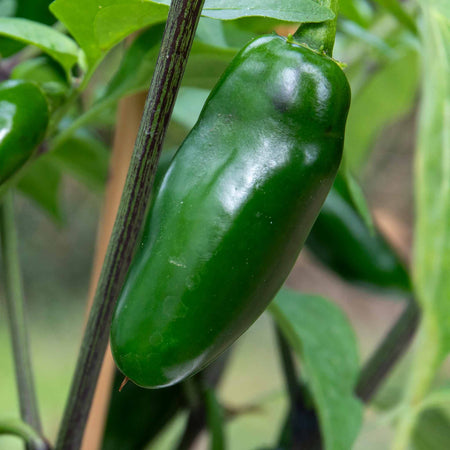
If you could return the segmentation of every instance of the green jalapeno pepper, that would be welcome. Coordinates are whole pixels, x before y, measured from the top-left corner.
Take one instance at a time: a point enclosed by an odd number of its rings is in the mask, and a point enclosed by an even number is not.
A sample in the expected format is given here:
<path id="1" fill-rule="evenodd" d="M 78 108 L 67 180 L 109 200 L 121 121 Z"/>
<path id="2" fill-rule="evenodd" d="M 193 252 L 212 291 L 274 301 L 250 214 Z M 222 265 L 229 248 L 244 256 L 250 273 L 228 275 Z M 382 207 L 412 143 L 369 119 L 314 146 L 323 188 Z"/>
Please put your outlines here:
<path id="1" fill-rule="evenodd" d="M 380 233 L 376 230 L 372 233 L 356 210 L 343 188 L 342 180 L 338 177 L 326 200 L 318 217 L 308 237 L 306 245 L 320 261 L 346 280 L 376 289 L 391 289 L 406 293 L 410 292 L 411 286 L 407 270 L 396 254 Z"/>
<path id="2" fill-rule="evenodd" d="M 44 137 L 49 119 L 49 112 L 47 102 L 41 90 L 32 82 L 17 80 L 10 80 L 0 84 L 0 185 L 4 182 L 26 163 Z"/>
<path id="3" fill-rule="evenodd" d="M 114 314 L 111 331 L 112 352 L 119 369 L 138 385 L 153 388 L 171 385 L 199 371 L 231 345 L 262 313 L 286 279 L 331 187 L 341 160 L 346 118 L 350 102 L 350 90 L 346 77 L 338 64 L 329 57 L 276 35 L 256 39 L 239 52 L 210 95 L 196 124 L 172 160 L 167 172 L 154 194 L 142 240 L 132 263 Z"/>

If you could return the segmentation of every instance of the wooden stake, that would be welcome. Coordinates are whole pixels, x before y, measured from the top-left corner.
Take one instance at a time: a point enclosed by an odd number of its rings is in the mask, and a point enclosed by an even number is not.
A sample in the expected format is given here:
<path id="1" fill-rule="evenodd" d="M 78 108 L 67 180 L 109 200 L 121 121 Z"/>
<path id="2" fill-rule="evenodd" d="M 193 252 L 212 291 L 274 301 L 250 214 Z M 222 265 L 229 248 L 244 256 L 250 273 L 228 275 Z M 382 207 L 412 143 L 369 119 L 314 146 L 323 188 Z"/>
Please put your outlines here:
<path id="1" fill-rule="evenodd" d="M 145 103 L 146 93 L 144 92 L 123 99 L 119 104 L 113 150 L 111 157 L 110 170 L 105 195 L 103 209 L 98 229 L 95 255 L 88 299 L 87 314 L 91 307 L 100 273 L 117 212 L 129 165 Z M 106 421 L 115 366 L 108 346 L 103 363 L 93 401 L 82 444 L 82 450 L 96 450 L 101 448 L 104 429 Z"/>

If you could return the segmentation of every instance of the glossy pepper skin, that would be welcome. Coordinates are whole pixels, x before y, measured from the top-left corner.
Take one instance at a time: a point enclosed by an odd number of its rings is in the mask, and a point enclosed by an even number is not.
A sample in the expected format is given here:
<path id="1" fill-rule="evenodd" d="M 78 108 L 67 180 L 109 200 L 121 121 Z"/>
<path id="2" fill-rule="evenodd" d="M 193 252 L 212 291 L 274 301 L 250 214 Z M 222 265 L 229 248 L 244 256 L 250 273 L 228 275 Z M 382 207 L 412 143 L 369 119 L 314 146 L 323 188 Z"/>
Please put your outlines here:
<path id="1" fill-rule="evenodd" d="M 350 90 L 346 77 L 334 60 L 275 35 L 255 39 L 236 56 L 210 95 L 195 126 L 177 152 L 153 198 L 142 240 L 131 266 L 113 317 L 111 332 L 112 351 L 119 369 L 139 386 L 154 388 L 174 384 L 205 367 L 236 340 L 262 313 L 281 286 L 292 267 L 332 184 L 341 160 L 345 123 L 350 101 Z"/>
<path id="2" fill-rule="evenodd" d="M 44 137 L 49 119 L 48 105 L 42 92 L 34 83 L 18 80 L 10 80 L 0 84 L 0 185 L 4 182 L 26 163 Z"/>
<path id="3" fill-rule="evenodd" d="M 306 241 L 307 246 L 319 260 L 343 278 L 349 281 L 367 286 L 373 289 L 387 289 L 396 290 L 406 293 L 410 292 L 411 286 L 408 272 L 393 250 L 377 230 L 373 234 L 352 204 L 345 190 L 343 181 L 338 176 Z"/>

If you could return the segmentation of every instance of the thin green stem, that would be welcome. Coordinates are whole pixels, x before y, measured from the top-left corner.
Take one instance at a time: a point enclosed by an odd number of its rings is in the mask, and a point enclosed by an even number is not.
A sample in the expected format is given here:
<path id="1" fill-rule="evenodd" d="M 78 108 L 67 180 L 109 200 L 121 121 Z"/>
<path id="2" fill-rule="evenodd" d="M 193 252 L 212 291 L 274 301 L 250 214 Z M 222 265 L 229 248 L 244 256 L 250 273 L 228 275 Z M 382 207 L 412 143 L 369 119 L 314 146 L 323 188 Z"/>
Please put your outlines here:
<path id="1" fill-rule="evenodd" d="M 3 259 L 4 283 L 5 283 L 8 314 L 13 350 L 17 385 L 19 396 L 21 416 L 24 421 L 33 427 L 36 431 L 41 432 L 41 423 L 39 415 L 33 377 L 26 322 L 20 265 L 19 261 L 17 237 L 14 220 L 14 210 L 12 194 L 10 190 L 5 196 L 0 207 L 0 222 L 1 244 Z"/>
<path id="2" fill-rule="evenodd" d="M 23 439 L 27 443 L 28 448 L 32 448 L 35 450 L 49 450 L 50 446 L 46 440 L 32 427 L 28 424 L 18 419 L 0 420 L 0 435 L 11 435 L 19 437 Z"/>
<path id="3" fill-rule="evenodd" d="M 315 23 L 305 23 L 300 25 L 300 26 L 294 35 L 294 39 L 304 44 L 317 51 L 322 52 L 331 57 L 333 50 L 335 38 L 338 12 L 339 0 L 316 0 L 321 6 L 328 7 L 334 14 L 334 18 L 325 22 Z"/>
<path id="4" fill-rule="evenodd" d="M 420 315 L 420 310 L 415 301 L 411 299 L 404 311 L 366 363 L 361 372 L 357 386 L 355 390 L 356 395 L 363 401 L 367 403 L 371 400 L 382 383 L 393 367 L 408 347 L 415 333 L 418 326 Z"/>
<path id="5" fill-rule="evenodd" d="M 80 446 L 103 358 L 107 346 L 111 321 L 114 308 L 130 264 L 144 218 L 163 141 L 187 61 L 204 0 L 173 0 L 171 5 L 161 47 L 146 103 L 118 212 L 83 339 L 74 377 L 59 434 L 56 448 L 60 450 L 76 450 Z"/>

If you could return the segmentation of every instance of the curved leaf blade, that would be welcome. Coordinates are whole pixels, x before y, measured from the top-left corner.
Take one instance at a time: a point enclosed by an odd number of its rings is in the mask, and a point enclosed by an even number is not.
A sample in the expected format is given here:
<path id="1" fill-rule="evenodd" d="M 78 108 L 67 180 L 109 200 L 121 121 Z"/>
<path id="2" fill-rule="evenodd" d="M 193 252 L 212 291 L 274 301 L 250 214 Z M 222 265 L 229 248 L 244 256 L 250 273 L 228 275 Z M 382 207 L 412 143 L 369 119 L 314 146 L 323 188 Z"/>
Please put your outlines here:
<path id="1" fill-rule="evenodd" d="M 346 317 L 338 307 L 321 297 L 303 294 L 283 288 L 270 306 L 270 311 L 293 348 L 299 356 L 316 406 L 326 450 L 347 450 L 351 448 L 362 424 L 362 405 L 353 392 L 359 372 L 359 360 L 355 335 Z"/>
<path id="2" fill-rule="evenodd" d="M 80 46 L 84 50 L 91 65 L 95 65 L 104 55 L 111 48 L 128 35 L 143 28 L 166 21 L 170 0 L 158 0 L 154 1 L 146 0 L 80 0 L 76 2 L 69 0 L 55 0 L 50 8 L 54 15 L 66 26 Z M 248 0 L 206 0 L 202 15 L 215 19 L 230 20 L 248 17 L 264 17 L 291 22 L 320 22 L 333 18 L 333 13 L 327 8 L 312 0 L 286 0 L 282 2 L 278 0 L 253 0 L 250 6 Z"/>
<path id="3" fill-rule="evenodd" d="M 15 39 L 24 43 L 36 46 L 60 63 L 67 73 L 69 73 L 74 64 L 78 62 L 81 55 L 79 48 L 73 40 L 62 33 L 49 26 L 32 21 L 27 19 L 11 17 L 6 18 L 4 17 L 0 19 L 0 35 Z"/>
<path id="4" fill-rule="evenodd" d="M 312 0 L 285 0 L 281 2 L 278 0 L 254 0 L 250 2 L 247 0 L 206 0 L 202 15 L 211 18 L 225 20 L 232 20 L 247 17 L 265 17 L 290 22 L 320 22 L 331 19 L 335 16 L 329 9 Z M 156 0 L 157 3 L 169 5 L 171 0 Z"/>

